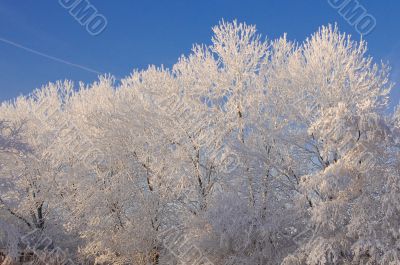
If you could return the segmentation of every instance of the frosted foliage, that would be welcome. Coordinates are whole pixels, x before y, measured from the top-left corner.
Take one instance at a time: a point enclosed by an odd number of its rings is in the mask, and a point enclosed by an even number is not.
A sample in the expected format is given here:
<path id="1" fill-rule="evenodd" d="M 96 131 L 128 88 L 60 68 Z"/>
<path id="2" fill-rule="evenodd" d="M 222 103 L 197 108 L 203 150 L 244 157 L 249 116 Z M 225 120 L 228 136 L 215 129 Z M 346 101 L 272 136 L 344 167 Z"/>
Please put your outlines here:
<path id="1" fill-rule="evenodd" d="M 222 22 L 214 28 L 211 45 L 194 45 L 191 54 L 182 57 L 170 68 L 151 66 L 147 69 L 133 71 L 131 75 L 117 82 L 112 76 L 102 76 L 92 84 L 75 85 L 69 81 L 52 83 L 0 106 L 0 253 L 17 260 L 22 253 L 31 251 L 20 237 L 35 230 L 51 239 L 51 247 L 42 251 L 51 251 L 56 247 L 64 250 L 74 262 L 82 264 L 164 264 L 265 265 L 400 264 L 400 207 L 399 152 L 400 114 L 399 107 L 392 115 L 388 108 L 388 95 L 393 85 L 388 81 L 389 69 L 386 65 L 376 65 L 367 53 L 365 41 L 356 42 L 333 26 L 322 27 L 303 43 L 291 42 L 286 35 L 276 40 L 264 40 L 254 26 L 235 22 Z"/>

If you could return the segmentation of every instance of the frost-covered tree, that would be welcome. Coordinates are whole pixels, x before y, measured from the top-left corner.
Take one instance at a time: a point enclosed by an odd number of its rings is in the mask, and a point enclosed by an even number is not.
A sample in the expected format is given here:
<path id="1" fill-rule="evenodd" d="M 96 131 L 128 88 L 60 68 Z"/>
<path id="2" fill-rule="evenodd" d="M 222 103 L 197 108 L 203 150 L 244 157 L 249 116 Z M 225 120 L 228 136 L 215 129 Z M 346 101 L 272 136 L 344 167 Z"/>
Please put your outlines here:
<path id="1" fill-rule="evenodd" d="M 17 237 L 36 229 L 53 240 L 52 245 L 67 249 L 71 259 L 85 264 L 196 264 L 200 263 L 220 265 L 231 264 L 306 264 L 398 264 L 399 171 L 399 153 L 400 111 L 388 115 L 388 94 L 392 86 L 388 79 L 389 69 L 384 65 L 375 65 L 368 55 L 365 42 L 356 42 L 333 26 L 323 27 L 303 43 L 290 42 L 286 35 L 274 41 L 262 40 L 255 26 L 235 22 L 222 22 L 215 27 L 211 45 L 195 45 L 189 55 L 181 57 L 171 69 L 152 66 L 144 70 L 137 70 L 117 83 L 112 76 L 104 76 L 91 85 L 80 84 L 76 90 L 71 82 L 60 82 L 48 85 L 26 97 L 21 97 L 0 107 L 0 213 L 3 230 L 11 225 L 15 231 L 0 239 L 15 250 L 24 246 Z M 171 236 L 169 231 L 179 231 L 179 235 Z"/>

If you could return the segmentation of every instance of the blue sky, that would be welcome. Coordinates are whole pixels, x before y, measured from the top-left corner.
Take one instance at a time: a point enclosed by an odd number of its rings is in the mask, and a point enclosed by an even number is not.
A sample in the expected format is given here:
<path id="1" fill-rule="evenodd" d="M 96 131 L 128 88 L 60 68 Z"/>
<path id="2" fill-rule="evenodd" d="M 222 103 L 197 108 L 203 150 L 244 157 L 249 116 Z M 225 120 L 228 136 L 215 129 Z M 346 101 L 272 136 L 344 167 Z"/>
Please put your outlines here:
<path id="1" fill-rule="evenodd" d="M 329 5 L 328 0 L 241 0 L 209 0 L 197 1 L 185 0 L 155 1 L 119 0 L 115 1 L 105 0 L 94 0 L 90 1 L 108 21 L 106 29 L 99 36 L 92 36 L 60 5 L 58 0 L 0 0 L 0 39 L 9 41 L 54 57 L 90 68 L 102 73 L 109 73 L 121 77 L 128 75 L 133 69 L 146 67 L 150 64 L 171 66 L 181 54 L 187 54 L 194 43 L 210 43 L 212 26 L 217 24 L 221 19 L 230 20 L 236 19 L 252 24 L 256 24 L 259 32 L 270 39 L 278 37 L 287 31 L 289 39 L 301 41 L 317 30 L 319 26 L 337 22 L 342 31 L 352 34 L 355 39 L 359 39 L 360 35 L 338 12 Z M 11 99 L 21 94 L 26 94 L 50 81 L 69 79 L 76 81 L 92 82 L 98 78 L 96 74 L 86 70 L 53 60 L 0 41 L 0 100 Z M 373 32 L 364 38 L 369 44 L 369 53 L 378 61 L 389 62 L 393 68 L 391 79 L 400 84 L 400 0 L 359 0 L 369 13 L 375 17 L 377 25 Z M 400 86 L 397 84 L 392 94 L 392 106 L 400 100 Z"/>

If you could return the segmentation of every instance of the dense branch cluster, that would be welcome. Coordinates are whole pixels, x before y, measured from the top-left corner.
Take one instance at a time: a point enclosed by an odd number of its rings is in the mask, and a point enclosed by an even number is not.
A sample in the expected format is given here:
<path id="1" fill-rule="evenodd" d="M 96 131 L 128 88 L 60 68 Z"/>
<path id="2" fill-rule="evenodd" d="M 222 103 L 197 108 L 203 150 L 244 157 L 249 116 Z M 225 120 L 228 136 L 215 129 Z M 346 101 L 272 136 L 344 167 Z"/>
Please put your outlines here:
<path id="1" fill-rule="evenodd" d="M 51 240 L 51 245 L 35 244 L 42 254 L 60 248 L 69 259 L 81 264 L 212 264 L 217 265 L 234 264 L 257 265 L 400 264 L 400 175 L 399 148 L 400 110 L 393 114 L 388 111 L 388 94 L 393 85 L 388 81 L 388 68 L 384 65 L 376 65 L 366 53 L 366 43 L 353 41 L 334 26 L 323 27 L 302 44 L 289 41 L 285 36 L 273 41 L 263 41 L 252 25 L 222 22 L 215 27 L 211 46 L 195 45 L 190 56 L 184 56 L 170 69 L 151 66 L 118 82 L 111 76 L 104 76 L 91 85 L 80 84 L 79 90 L 69 81 L 52 83 L 12 102 L 3 103 L 0 109 L 0 248 L 11 258 L 16 258 L 29 247 L 20 238 L 34 231 Z"/>

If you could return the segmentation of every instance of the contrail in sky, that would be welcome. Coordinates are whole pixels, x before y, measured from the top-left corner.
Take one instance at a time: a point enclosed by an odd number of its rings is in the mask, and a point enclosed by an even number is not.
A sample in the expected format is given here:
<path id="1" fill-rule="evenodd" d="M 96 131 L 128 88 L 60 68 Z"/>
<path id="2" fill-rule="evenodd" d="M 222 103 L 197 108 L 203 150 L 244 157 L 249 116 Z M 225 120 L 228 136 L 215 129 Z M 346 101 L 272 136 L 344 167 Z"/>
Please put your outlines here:
<path id="1" fill-rule="evenodd" d="M 98 75 L 102 75 L 102 73 L 98 71 L 88 67 L 79 64 L 73 63 L 63 59 L 49 55 L 39 51 L 30 48 L 17 43 L 0 37 L 0 41 L 2 42 L 13 46 L 29 52 L 46 58 L 60 63 L 84 70 L 88 72 L 93 73 Z"/>

